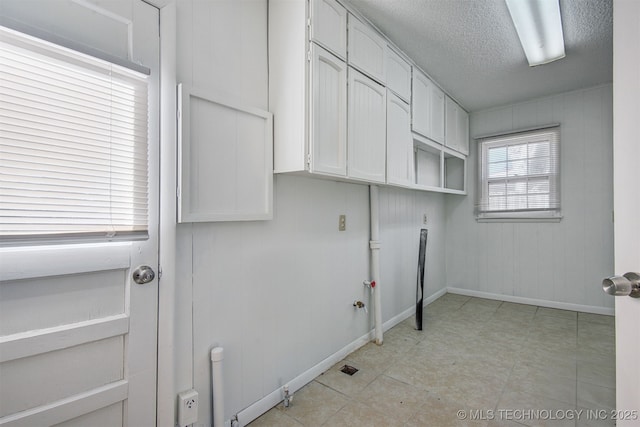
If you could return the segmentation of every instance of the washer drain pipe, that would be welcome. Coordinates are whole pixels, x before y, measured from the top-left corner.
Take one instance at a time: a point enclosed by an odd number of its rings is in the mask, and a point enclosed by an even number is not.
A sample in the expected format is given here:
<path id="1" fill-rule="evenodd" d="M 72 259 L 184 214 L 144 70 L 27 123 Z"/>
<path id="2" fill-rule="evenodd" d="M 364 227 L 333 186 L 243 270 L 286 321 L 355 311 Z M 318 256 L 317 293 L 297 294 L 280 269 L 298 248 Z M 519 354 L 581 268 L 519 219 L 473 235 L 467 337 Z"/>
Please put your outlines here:
<path id="1" fill-rule="evenodd" d="M 370 195 L 370 242 L 369 244 L 371 252 L 371 281 L 376 284 L 372 289 L 374 304 L 375 343 L 382 346 L 383 340 L 383 332 L 380 287 L 380 279 L 379 252 L 380 248 L 379 233 L 379 198 L 378 194 L 379 188 L 375 185 L 369 185 Z"/>

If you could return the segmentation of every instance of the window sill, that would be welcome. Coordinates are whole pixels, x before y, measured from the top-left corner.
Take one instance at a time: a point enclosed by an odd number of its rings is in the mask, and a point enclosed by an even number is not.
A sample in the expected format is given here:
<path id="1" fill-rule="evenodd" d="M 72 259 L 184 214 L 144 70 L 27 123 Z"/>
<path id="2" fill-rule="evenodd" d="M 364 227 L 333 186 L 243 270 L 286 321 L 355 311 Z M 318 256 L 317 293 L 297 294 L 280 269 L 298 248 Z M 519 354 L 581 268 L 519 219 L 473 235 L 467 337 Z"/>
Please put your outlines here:
<path id="1" fill-rule="evenodd" d="M 515 213 L 511 214 L 507 213 L 503 213 L 499 214 L 484 214 L 481 216 L 476 216 L 476 222 L 486 222 L 490 223 L 494 222 L 507 223 L 556 223 L 562 220 L 562 215 L 542 214 L 538 215 L 526 214 L 519 214 Z"/>

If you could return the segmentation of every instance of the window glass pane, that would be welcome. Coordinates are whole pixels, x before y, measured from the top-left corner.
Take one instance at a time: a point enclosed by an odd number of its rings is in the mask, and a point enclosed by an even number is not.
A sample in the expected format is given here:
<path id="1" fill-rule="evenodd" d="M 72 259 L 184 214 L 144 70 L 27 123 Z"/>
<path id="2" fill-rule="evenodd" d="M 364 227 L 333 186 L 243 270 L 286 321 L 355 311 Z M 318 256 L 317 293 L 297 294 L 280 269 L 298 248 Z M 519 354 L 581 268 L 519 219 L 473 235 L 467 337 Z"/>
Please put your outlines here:
<path id="1" fill-rule="evenodd" d="M 507 172 L 507 176 L 511 177 L 514 176 L 525 176 L 527 173 L 527 160 L 518 160 L 514 161 L 508 163 Z"/>
<path id="2" fill-rule="evenodd" d="M 510 181 L 507 185 L 507 191 L 508 195 L 526 194 L 527 192 L 527 185 L 526 181 Z"/>
<path id="3" fill-rule="evenodd" d="M 505 195 L 506 193 L 506 186 L 505 182 L 490 182 L 488 186 L 489 192 L 489 196 L 494 196 Z"/>
<path id="4" fill-rule="evenodd" d="M 529 172 L 530 175 L 546 174 L 550 174 L 550 163 L 548 157 L 536 158 L 528 160 Z"/>
<path id="5" fill-rule="evenodd" d="M 537 143 L 532 143 L 528 145 L 528 158 L 537 157 L 542 157 L 550 155 L 549 142 L 535 142 Z"/>
<path id="6" fill-rule="evenodd" d="M 499 178 L 506 177 L 507 175 L 506 168 L 507 170 L 507 164 L 506 162 L 502 162 L 500 163 L 495 163 L 489 164 L 489 178 Z"/>
<path id="7" fill-rule="evenodd" d="M 537 194 L 528 196 L 528 200 L 529 208 L 534 209 L 544 209 L 550 207 L 550 199 L 548 194 Z"/>
<path id="8" fill-rule="evenodd" d="M 488 150 L 487 159 L 488 163 L 492 163 L 506 161 L 507 159 L 507 147 L 498 147 L 496 148 L 489 148 Z"/>
<path id="9" fill-rule="evenodd" d="M 517 195 L 515 196 L 507 196 L 507 209 L 512 210 L 517 210 L 526 209 L 527 207 L 527 196 L 525 195 Z"/>
<path id="10" fill-rule="evenodd" d="M 536 178 L 528 180 L 528 193 L 532 194 L 541 193 L 549 193 L 550 188 L 549 187 L 549 180 L 547 176 L 543 178 Z"/>
<path id="11" fill-rule="evenodd" d="M 510 160 L 514 160 L 525 159 L 527 156 L 527 144 L 518 144 L 520 145 L 516 145 L 508 146 L 508 159 Z"/>
<path id="12" fill-rule="evenodd" d="M 496 196 L 494 197 L 489 197 L 489 210 L 502 210 L 506 209 L 506 197 L 502 196 Z"/>

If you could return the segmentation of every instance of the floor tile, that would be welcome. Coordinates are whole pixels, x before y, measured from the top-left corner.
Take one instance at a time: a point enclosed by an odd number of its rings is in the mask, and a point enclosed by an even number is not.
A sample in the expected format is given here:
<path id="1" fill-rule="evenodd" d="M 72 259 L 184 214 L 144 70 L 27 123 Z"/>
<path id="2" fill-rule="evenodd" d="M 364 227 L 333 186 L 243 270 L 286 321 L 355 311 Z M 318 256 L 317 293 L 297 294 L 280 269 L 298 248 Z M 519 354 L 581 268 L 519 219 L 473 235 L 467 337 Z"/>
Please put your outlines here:
<path id="1" fill-rule="evenodd" d="M 584 313 L 578 312 L 578 320 L 581 324 L 581 322 L 585 322 L 601 324 L 607 325 L 613 327 L 615 326 L 615 316 L 593 314 L 591 313 Z"/>
<path id="2" fill-rule="evenodd" d="M 406 384 L 384 375 L 382 375 L 373 382 L 356 397 L 358 401 L 391 417 L 399 423 L 408 421 L 426 402 L 427 392 L 416 387 Z"/>
<path id="3" fill-rule="evenodd" d="M 615 388 L 609 388 L 578 381 L 577 386 L 577 405 L 581 407 L 600 409 L 615 409 L 616 399 L 616 393 Z"/>
<path id="4" fill-rule="evenodd" d="M 271 410 L 264 414 L 260 417 L 252 422 L 251 425 L 253 427 L 271 427 L 275 426 L 282 427 L 299 427 L 304 425 L 299 422 L 285 413 L 286 409 L 284 410 Z"/>
<path id="5" fill-rule="evenodd" d="M 347 404 L 327 421 L 325 425 L 333 427 L 360 427 L 364 426 L 373 427 L 385 427 L 402 425 L 400 422 L 387 414 L 356 401 Z"/>
<path id="6" fill-rule="evenodd" d="M 348 403 L 346 396 L 315 381 L 313 381 L 295 393 L 294 399 L 285 414 L 306 426 L 321 426 Z"/>
<path id="7" fill-rule="evenodd" d="M 471 410 L 458 403 L 448 401 L 438 397 L 429 395 L 427 402 L 418 413 L 413 416 L 405 425 L 407 427 L 422 427 L 426 426 L 451 427 L 484 427 L 488 424 L 488 420 L 474 419 L 471 415 L 475 413 Z M 483 418 L 481 415 L 475 418 Z"/>
<path id="8" fill-rule="evenodd" d="M 577 312 L 573 311 L 559 309 L 543 307 L 539 307 L 536 312 L 536 316 L 547 316 L 563 318 L 568 319 L 577 319 Z"/>

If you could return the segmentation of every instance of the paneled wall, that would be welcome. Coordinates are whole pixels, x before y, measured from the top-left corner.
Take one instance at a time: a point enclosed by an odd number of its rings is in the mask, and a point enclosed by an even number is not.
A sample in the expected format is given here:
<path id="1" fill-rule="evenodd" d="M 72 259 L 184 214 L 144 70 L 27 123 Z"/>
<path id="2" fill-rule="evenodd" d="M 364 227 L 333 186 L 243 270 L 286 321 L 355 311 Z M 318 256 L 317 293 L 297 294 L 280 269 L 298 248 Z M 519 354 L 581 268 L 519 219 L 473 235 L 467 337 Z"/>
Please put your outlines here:
<path id="1" fill-rule="evenodd" d="M 471 137 L 556 123 L 561 125 L 561 186 L 562 220 L 558 223 L 477 223 L 474 216 L 475 192 L 478 160 L 475 141 L 471 140 L 471 155 L 468 163 L 469 195 L 464 198 L 448 197 L 446 204 L 447 219 L 446 274 L 448 286 L 467 290 L 595 307 L 613 307 L 613 298 L 605 295 L 600 288 L 601 279 L 613 273 L 612 169 L 612 89 L 611 84 L 597 87 L 566 93 L 499 108 L 476 112 L 470 116 Z"/>
<path id="2" fill-rule="evenodd" d="M 229 418 L 363 336 L 373 327 L 372 313 L 353 309 L 354 299 L 370 304 L 369 292 L 361 283 L 369 277 L 369 191 L 366 185 L 342 183 L 296 176 L 276 175 L 274 183 L 274 217 L 273 221 L 179 224 L 177 240 L 176 342 L 176 392 L 193 387 L 200 393 L 199 425 L 209 425 L 211 421 L 210 349 L 218 344 L 225 348 L 225 419 Z M 247 105 L 265 109 L 267 105 L 267 1 L 220 1 L 180 0 L 177 5 L 177 79 Z M 444 288 L 444 248 L 445 204 L 443 195 L 388 188 L 380 190 L 381 264 L 383 322 L 411 310 L 415 303 L 418 239 L 424 213 L 428 216 L 429 237 L 426 297 Z M 338 216 L 346 214 L 346 231 L 338 232 Z"/>

